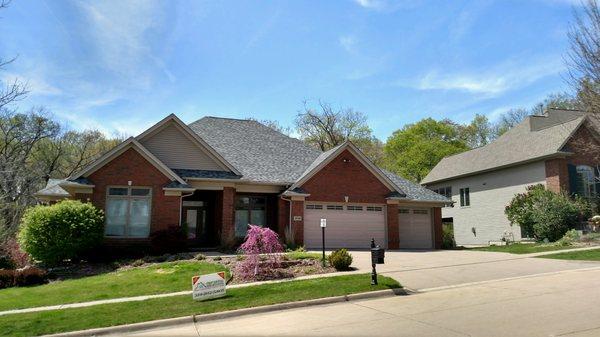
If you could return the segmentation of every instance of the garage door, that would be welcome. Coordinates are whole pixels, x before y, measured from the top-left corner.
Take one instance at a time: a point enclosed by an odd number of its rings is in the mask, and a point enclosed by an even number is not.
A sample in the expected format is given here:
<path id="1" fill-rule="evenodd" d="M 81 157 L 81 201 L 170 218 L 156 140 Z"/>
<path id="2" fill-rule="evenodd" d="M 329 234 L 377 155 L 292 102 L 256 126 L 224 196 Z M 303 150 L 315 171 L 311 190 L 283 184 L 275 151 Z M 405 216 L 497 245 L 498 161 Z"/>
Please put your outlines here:
<path id="1" fill-rule="evenodd" d="M 308 203 L 305 205 L 304 226 L 304 243 L 307 248 L 322 248 L 322 240 L 320 224 L 320 219 L 327 219 L 327 226 L 325 232 L 326 248 L 357 248 L 366 249 L 370 248 L 370 242 L 371 238 L 375 239 L 376 243 L 383 247 L 386 247 L 385 214 L 385 205 L 343 204 L 318 204 Z"/>
<path id="2" fill-rule="evenodd" d="M 433 246 L 432 227 L 431 214 L 431 209 L 425 208 L 399 208 L 399 236 L 400 248 L 413 249 L 431 249 Z"/>

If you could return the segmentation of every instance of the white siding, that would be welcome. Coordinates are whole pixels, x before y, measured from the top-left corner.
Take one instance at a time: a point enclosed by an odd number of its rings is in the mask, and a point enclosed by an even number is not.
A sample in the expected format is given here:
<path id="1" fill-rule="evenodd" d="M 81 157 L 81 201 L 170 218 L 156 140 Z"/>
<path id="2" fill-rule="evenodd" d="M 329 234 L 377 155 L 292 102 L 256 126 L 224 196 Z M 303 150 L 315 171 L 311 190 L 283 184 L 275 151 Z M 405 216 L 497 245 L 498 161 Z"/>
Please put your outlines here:
<path id="1" fill-rule="evenodd" d="M 189 138 L 175 124 L 170 124 L 150 137 L 143 140 L 142 145 L 145 147 L 170 168 L 181 169 L 190 169 L 209 170 L 224 171 L 224 169 L 208 155 L 207 151 L 201 148 L 197 145 Z"/>
<path id="2" fill-rule="evenodd" d="M 545 184 L 545 163 L 541 161 L 491 172 L 429 185 L 427 187 L 433 189 L 448 186 L 452 186 L 452 198 L 455 206 L 442 208 L 442 217 L 453 217 L 455 240 L 458 245 L 478 245 L 487 244 L 491 241 L 500 241 L 505 230 L 513 233 L 515 240 L 521 240 L 521 232 L 518 225 L 511 226 L 504 213 L 505 207 L 516 194 L 524 192 L 527 186 L 537 184 Z M 459 190 L 466 187 L 470 188 L 470 206 L 461 208 Z M 475 228 L 476 235 L 471 231 Z"/>

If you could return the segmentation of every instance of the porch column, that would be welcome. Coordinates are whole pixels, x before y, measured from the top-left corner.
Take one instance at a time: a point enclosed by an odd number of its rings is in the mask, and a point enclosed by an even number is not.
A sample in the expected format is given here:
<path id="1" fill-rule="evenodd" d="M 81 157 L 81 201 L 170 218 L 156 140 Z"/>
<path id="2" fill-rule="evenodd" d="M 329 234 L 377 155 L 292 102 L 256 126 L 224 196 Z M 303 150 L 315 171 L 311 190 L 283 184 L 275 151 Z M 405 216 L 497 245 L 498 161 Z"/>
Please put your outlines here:
<path id="1" fill-rule="evenodd" d="M 304 243 L 303 237 L 304 231 L 304 197 L 298 198 L 293 196 L 292 201 L 292 229 L 294 241 L 297 245 L 303 245 Z"/>
<path id="2" fill-rule="evenodd" d="M 235 241 L 235 196 L 236 190 L 232 187 L 223 187 L 222 198 L 220 206 L 222 206 L 220 211 L 221 215 L 221 238 L 220 238 L 222 246 L 230 246 L 234 245 Z"/>
<path id="3" fill-rule="evenodd" d="M 388 249 L 399 249 L 399 224 L 398 207 L 398 203 L 387 203 L 387 212 L 386 216 L 387 220 Z"/>
<path id="4" fill-rule="evenodd" d="M 289 218 L 289 202 L 279 197 L 277 204 L 277 232 L 282 241 L 285 243 L 290 239 L 286 236 L 287 228 L 289 225 L 290 216 Z"/>

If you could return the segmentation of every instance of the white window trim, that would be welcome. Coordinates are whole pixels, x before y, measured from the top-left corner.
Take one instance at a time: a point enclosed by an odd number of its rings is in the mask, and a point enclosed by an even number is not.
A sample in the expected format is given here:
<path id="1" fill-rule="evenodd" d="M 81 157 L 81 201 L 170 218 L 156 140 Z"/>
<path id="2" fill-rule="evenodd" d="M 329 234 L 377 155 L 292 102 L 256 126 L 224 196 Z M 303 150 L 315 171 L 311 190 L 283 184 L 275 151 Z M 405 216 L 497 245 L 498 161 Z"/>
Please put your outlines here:
<path id="1" fill-rule="evenodd" d="M 106 187 L 105 210 L 106 214 L 106 208 L 108 204 L 109 199 L 113 199 L 128 200 L 128 201 L 138 199 L 149 200 L 149 215 L 147 224 L 149 229 L 148 236 L 141 236 L 119 235 L 107 235 L 105 230 L 104 236 L 105 238 L 118 239 L 147 239 L 150 235 L 151 228 L 153 191 L 152 187 L 148 186 L 134 186 L 114 185 L 110 185 Z M 117 195 L 111 196 L 109 192 L 111 188 L 128 188 L 128 195 Z M 149 189 L 149 195 L 145 196 L 131 196 L 131 189 L 139 189 Z M 131 202 L 128 202 L 126 217 L 126 221 L 124 233 L 128 233 L 127 229 L 129 225 L 130 214 L 131 208 Z M 105 216 L 105 227 L 108 218 L 109 217 Z"/>

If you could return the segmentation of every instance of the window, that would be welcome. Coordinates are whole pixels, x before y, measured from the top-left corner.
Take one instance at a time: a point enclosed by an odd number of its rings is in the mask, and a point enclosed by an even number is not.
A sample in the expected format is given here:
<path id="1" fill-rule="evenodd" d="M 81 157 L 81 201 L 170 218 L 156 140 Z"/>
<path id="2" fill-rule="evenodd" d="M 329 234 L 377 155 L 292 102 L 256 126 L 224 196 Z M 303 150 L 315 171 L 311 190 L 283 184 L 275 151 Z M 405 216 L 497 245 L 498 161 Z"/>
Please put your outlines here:
<path id="1" fill-rule="evenodd" d="M 587 197 L 587 198 L 596 196 L 596 179 L 594 170 L 592 167 L 585 165 L 580 165 L 576 167 L 578 186 L 578 194 L 583 197 Z"/>
<path id="2" fill-rule="evenodd" d="M 315 209 L 322 210 L 323 208 L 323 206 L 322 205 L 308 204 L 306 205 L 306 209 Z"/>
<path id="3" fill-rule="evenodd" d="M 343 210 L 343 206 L 341 205 L 327 205 L 327 210 Z"/>
<path id="4" fill-rule="evenodd" d="M 399 213 L 402 214 L 409 214 L 409 209 L 399 209 Z"/>
<path id="5" fill-rule="evenodd" d="M 236 196 L 235 211 L 235 233 L 236 237 L 245 237 L 246 235 L 249 224 L 265 227 L 267 225 L 266 220 L 266 197 L 258 196 Z"/>
<path id="6" fill-rule="evenodd" d="M 460 191 L 460 206 L 462 207 L 466 206 L 470 206 L 470 197 L 469 188 L 461 188 Z"/>
<path id="7" fill-rule="evenodd" d="M 382 207 L 378 206 L 367 206 L 367 211 L 376 211 L 378 212 L 382 211 Z"/>
<path id="8" fill-rule="evenodd" d="M 139 237 L 143 238 L 148 237 L 150 229 L 151 189 L 152 188 L 143 187 L 108 187 L 106 207 L 106 214 L 105 235 L 111 237 Z"/>
<path id="9" fill-rule="evenodd" d="M 443 187 L 431 190 L 434 192 L 444 196 L 448 198 L 451 198 L 452 196 L 452 190 L 451 186 L 446 186 L 448 187 Z"/>
<path id="10" fill-rule="evenodd" d="M 363 207 L 361 206 L 347 206 L 347 210 L 350 211 L 362 211 L 363 209 Z"/>
<path id="11" fill-rule="evenodd" d="M 413 214 L 419 214 L 424 215 L 428 214 L 428 211 L 426 210 L 421 210 L 415 209 L 414 211 L 413 209 Z"/>

